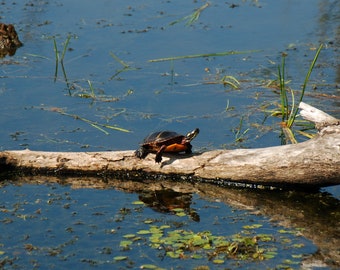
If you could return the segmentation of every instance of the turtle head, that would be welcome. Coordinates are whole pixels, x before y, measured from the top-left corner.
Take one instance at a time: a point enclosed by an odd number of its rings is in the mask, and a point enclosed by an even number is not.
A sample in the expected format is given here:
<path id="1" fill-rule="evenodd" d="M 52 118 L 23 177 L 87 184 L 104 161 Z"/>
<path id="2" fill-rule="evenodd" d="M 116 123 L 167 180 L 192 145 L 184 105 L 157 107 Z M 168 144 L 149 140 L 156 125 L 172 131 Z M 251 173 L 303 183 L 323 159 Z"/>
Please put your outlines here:
<path id="1" fill-rule="evenodd" d="M 196 128 L 196 129 L 190 132 L 185 136 L 185 140 L 188 142 L 192 141 L 199 133 L 199 128 Z"/>

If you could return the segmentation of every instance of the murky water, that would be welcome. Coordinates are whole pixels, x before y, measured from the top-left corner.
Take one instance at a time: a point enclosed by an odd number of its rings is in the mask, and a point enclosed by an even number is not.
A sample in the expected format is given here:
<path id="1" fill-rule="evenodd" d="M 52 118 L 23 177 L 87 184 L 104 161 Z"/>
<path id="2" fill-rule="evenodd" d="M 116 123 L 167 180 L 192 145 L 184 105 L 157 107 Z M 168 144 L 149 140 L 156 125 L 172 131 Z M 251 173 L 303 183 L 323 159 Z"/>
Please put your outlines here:
<path id="1" fill-rule="evenodd" d="M 218 148 L 263 147 L 281 144 L 279 118 L 271 117 L 268 110 L 276 108 L 279 98 L 276 89 L 267 85 L 276 78 L 282 52 L 287 53 L 286 61 L 287 77 L 291 89 L 300 90 L 309 66 L 320 43 L 324 46 L 310 80 L 304 101 L 340 118 L 339 101 L 339 5 L 339 1 L 244 1 L 226 2 L 212 1 L 202 11 L 197 21 L 189 24 L 190 15 L 198 8 L 203 7 L 206 2 L 186 1 L 89 1 L 77 1 L 1 1 L 0 21 L 14 24 L 24 47 L 18 49 L 15 56 L 0 59 L 0 124 L 0 150 L 29 148 L 33 150 L 57 151 L 110 150 L 134 149 L 148 132 L 163 129 L 171 129 L 184 133 L 197 127 L 202 131 L 193 143 L 195 152 Z M 68 268 L 80 263 L 104 268 L 112 264 L 122 268 L 148 263 L 167 268 L 174 266 L 180 269 L 185 266 L 181 260 L 158 259 L 161 252 L 147 248 L 147 243 L 134 242 L 128 263 L 113 261 L 115 254 L 124 254 L 119 245 L 123 235 L 139 229 L 144 220 L 151 218 L 158 220 L 156 224 L 184 222 L 184 229 L 199 231 L 214 228 L 213 233 L 231 235 L 243 230 L 243 226 L 253 222 L 264 225 L 254 233 L 270 232 L 276 240 L 281 237 L 280 227 L 268 220 L 273 216 L 264 204 L 259 203 L 260 217 L 246 210 L 236 210 L 228 201 L 211 202 L 193 193 L 192 203 L 200 216 L 200 222 L 193 221 L 189 214 L 182 218 L 153 211 L 145 206 L 138 207 L 130 204 L 139 196 L 112 189 L 103 190 L 87 189 L 73 190 L 69 186 L 51 185 L 32 185 L 16 186 L 11 183 L 1 188 L 1 225 L 6 232 L 0 239 L 1 260 L 7 257 L 6 267 L 11 268 L 10 261 L 20 268 L 27 264 L 37 268 Z M 258 263 L 240 262 L 243 268 L 274 267 L 282 263 L 298 269 L 303 258 L 300 254 L 314 254 L 320 243 L 312 244 L 308 238 L 311 233 L 300 237 L 290 233 L 285 241 L 302 245 L 299 249 L 285 249 L 289 245 L 279 241 L 272 243 L 280 252 L 275 259 Z M 226 56 L 186 58 L 170 61 L 149 62 L 151 60 L 169 57 L 252 50 L 259 51 Z M 332 213 L 338 213 L 339 187 L 331 187 L 321 191 L 330 193 L 329 207 L 324 212 L 336 206 Z M 67 37 L 70 37 L 64 60 L 65 77 L 59 60 L 57 75 L 54 39 L 61 58 Z M 119 231 L 117 218 L 124 207 L 131 210 L 121 226 L 132 225 Z M 226 76 L 231 76 L 241 82 L 237 90 L 221 81 Z M 108 125 L 130 130 L 128 133 L 100 126 L 101 130 L 81 119 L 90 120 L 99 125 Z M 214 267 L 210 261 L 198 260 L 197 265 L 207 264 Z M 17 229 L 24 226 L 28 230 L 17 236 Z M 233 268 L 237 263 L 231 260 L 226 266 Z M 330 239 L 335 237 L 337 232 L 329 232 Z M 263 197 L 261 193 L 254 196 L 254 200 Z M 291 212 L 299 207 L 292 203 Z M 320 193 L 320 206 L 325 195 Z M 297 222 L 292 224 L 293 229 L 299 226 Z M 111 236 L 110 229 L 117 231 Z"/>

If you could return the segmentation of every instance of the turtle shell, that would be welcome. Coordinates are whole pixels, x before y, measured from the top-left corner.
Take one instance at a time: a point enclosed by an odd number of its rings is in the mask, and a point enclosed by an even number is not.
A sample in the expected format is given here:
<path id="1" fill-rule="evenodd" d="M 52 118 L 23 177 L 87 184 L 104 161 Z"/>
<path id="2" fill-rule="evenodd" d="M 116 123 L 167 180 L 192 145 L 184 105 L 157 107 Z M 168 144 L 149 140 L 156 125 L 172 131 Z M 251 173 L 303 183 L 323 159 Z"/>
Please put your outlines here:
<path id="1" fill-rule="evenodd" d="M 181 143 L 183 139 L 185 136 L 180 134 L 176 132 L 170 131 L 161 131 L 159 132 L 155 132 L 147 136 L 144 140 L 142 145 L 145 146 L 158 145 L 162 145 L 164 144 L 169 145 L 173 143 Z"/>

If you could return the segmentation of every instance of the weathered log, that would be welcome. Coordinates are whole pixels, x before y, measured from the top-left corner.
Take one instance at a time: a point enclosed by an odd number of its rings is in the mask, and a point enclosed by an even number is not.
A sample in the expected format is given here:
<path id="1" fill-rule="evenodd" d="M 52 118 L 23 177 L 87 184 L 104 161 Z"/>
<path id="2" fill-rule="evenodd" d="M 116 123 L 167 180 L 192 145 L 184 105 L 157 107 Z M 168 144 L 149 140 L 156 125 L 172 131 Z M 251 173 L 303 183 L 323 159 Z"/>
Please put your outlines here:
<path id="1" fill-rule="evenodd" d="M 225 185 L 233 183 L 240 183 L 253 185 L 276 186 L 298 186 L 320 187 L 340 184 L 340 126 L 338 120 L 304 103 L 300 103 L 301 113 L 305 118 L 312 119 L 320 129 L 318 136 L 303 143 L 265 148 L 253 149 L 217 150 L 187 156 L 171 155 L 165 156 L 161 165 L 155 163 L 153 155 L 149 155 L 144 161 L 134 157 L 134 151 L 94 152 L 48 152 L 24 150 L 18 151 L 6 151 L 0 152 L 0 169 L 13 169 L 30 173 L 100 175 L 108 175 L 123 179 L 143 179 L 147 178 L 198 181 Z"/>

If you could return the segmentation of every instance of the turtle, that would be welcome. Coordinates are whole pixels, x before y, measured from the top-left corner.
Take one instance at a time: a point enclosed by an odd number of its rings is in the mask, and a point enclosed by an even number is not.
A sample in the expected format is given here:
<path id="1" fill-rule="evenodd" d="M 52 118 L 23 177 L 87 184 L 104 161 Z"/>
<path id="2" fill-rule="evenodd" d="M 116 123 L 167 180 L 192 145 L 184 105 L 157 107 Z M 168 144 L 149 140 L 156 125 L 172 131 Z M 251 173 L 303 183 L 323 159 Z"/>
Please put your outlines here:
<path id="1" fill-rule="evenodd" d="M 199 134 L 199 129 L 197 128 L 185 135 L 185 136 L 176 132 L 172 131 L 163 131 L 155 132 L 147 136 L 144 140 L 139 149 L 135 150 L 135 156 L 143 160 L 149 153 L 156 153 L 155 162 L 160 163 L 162 159 L 162 153 L 177 153 L 184 152 L 188 154 L 192 153 L 192 145 L 189 143 Z"/>

